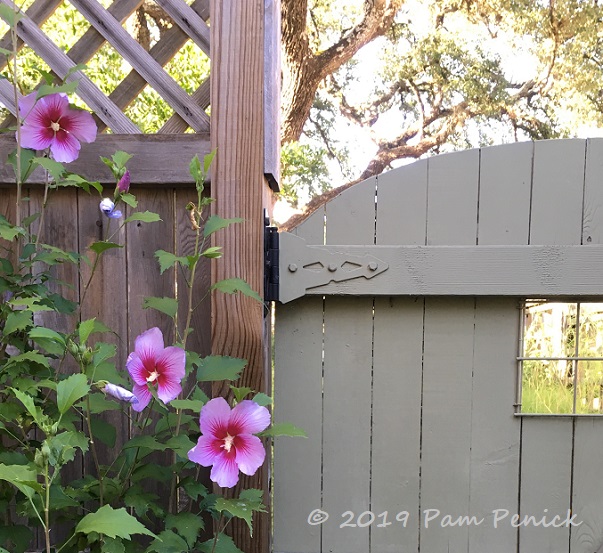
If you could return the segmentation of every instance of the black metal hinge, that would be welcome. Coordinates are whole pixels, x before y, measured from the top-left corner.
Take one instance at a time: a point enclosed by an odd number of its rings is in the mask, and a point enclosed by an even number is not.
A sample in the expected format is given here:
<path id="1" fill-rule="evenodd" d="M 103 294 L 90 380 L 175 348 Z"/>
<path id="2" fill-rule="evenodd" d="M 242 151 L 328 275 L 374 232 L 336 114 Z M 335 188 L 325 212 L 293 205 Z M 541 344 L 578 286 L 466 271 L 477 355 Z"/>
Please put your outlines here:
<path id="1" fill-rule="evenodd" d="M 265 257 L 264 278 L 264 300 L 268 302 L 271 301 L 278 301 L 279 297 L 279 235 L 277 227 L 270 226 L 269 218 L 265 215 L 264 246 Z"/>

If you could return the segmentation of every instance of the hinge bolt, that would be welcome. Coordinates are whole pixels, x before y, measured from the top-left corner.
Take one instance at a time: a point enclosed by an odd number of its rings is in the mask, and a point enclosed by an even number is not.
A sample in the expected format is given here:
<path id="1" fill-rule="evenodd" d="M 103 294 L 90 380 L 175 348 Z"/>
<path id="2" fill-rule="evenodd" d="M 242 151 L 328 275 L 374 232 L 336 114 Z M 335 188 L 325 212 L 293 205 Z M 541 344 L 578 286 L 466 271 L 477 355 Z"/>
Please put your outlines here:
<path id="1" fill-rule="evenodd" d="M 328 271 L 333 272 L 335 272 L 337 270 L 338 266 L 334 264 L 329 264 L 328 269 Z"/>
<path id="2" fill-rule="evenodd" d="M 297 265 L 292 263 L 293 264 L 289 264 L 288 269 L 289 271 L 293 273 L 297 271 L 298 268 Z"/>
<path id="3" fill-rule="evenodd" d="M 370 262 L 368 265 L 368 269 L 371 271 L 376 271 L 378 268 L 378 264 L 375 262 Z"/>

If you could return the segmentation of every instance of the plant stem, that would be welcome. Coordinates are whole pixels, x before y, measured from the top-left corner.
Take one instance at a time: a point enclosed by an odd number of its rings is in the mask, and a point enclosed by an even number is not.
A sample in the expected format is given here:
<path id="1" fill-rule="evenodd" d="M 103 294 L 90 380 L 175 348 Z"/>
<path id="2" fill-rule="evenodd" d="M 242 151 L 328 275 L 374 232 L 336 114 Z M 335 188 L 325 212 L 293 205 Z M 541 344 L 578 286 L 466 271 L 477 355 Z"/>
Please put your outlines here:
<path id="1" fill-rule="evenodd" d="M 91 395 L 87 394 L 86 399 L 87 406 L 85 415 L 85 419 L 87 424 L 88 431 L 90 438 L 90 446 L 92 453 L 95 466 L 97 473 L 99 485 L 99 499 L 100 507 L 103 507 L 104 503 L 104 496 L 103 477 L 101 473 L 100 466 L 95 441 L 93 436 L 91 424 L 90 407 L 90 396 Z"/>
<path id="2" fill-rule="evenodd" d="M 46 553 L 51 553 L 50 534 L 49 516 L 50 498 L 50 486 L 49 477 L 48 460 L 45 463 L 45 471 L 44 475 L 45 481 L 45 493 L 44 516 L 45 520 L 44 524 L 44 528 L 46 549 Z"/>
<path id="3" fill-rule="evenodd" d="M 213 543 L 211 551 L 211 553 L 215 553 L 215 550 L 217 545 L 218 537 L 221 531 L 220 527 L 224 517 L 222 513 L 221 512 L 219 520 L 217 524 L 217 530 L 215 534 Z"/>
<path id="4" fill-rule="evenodd" d="M 48 171 L 45 171 L 45 184 L 43 200 L 40 216 L 38 224 L 38 230 L 35 243 L 36 249 L 39 245 L 41 236 L 43 232 L 44 217 L 48 200 L 48 192 L 50 187 L 49 176 Z"/>

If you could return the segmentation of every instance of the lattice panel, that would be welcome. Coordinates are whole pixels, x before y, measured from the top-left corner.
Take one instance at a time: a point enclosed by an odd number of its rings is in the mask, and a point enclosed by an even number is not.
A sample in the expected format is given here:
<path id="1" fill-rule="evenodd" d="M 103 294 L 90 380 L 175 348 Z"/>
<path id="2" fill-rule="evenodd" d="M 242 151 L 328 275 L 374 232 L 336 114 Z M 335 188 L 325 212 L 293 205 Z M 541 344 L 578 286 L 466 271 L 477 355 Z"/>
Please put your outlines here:
<path id="1" fill-rule="evenodd" d="M 159 96 L 173 112 L 161 122 L 153 121 L 158 133 L 181 133 L 191 129 L 195 132 L 209 132 L 209 118 L 205 110 L 209 107 L 209 73 L 198 68 L 208 66 L 210 35 L 206 21 L 209 17 L 209 0 L 194 0 L 189 4 L 184 0 L 154 0 L 152 7 L 163 12 L 161 19 L 166 23 L 152 33 L 148 51 L 134 37 L 134 28 L 138 10 L 145 0 L 68 0 L 34 0 L 27 3 L 24 15 L 18 25 L 19 50 L 30 48 L 40 60 L 40 65 L 45 66 L 60 80 L 77 80 L 79 84 L 76 93 L 84 104 L 94 112 L 100 131 L 110 129 L 113 133 L 134 134 L 145 132 L 147 126 L 137 121 L 132 107 L 135 102 L 150 104 Z M 93 76 L 72 68 L 89 63 L 108 49 L 114 49 L 113 64 L 117 58 L 125 75 L 111 91 L 107 90 L 107 79 L 103 80 L 102 66 Z M 86 31 L 65 51 L 50 38 L 45 29 L 54 18 L 54 25 L 72 25 L 74 29 L 84 27 Z M 0 79 L 0 101 L 12 115 L 1 124 L 2 128 L 14 124 L 15 107 L 13 87 L 9 79 Z M 186 71 L 195 73 L 182 78 L 169 64 L 177 55 L 186 60 Z M 4 24 L 5 35 L 0 39 L 0 47 L 12 50 L 11 36 Z M 0 70 L 10 70 L 7 57 L 0 54 Z M 14 8 L 12 0 L 0 0 L 1 4 Z M 186 90 L 180 85 L 187 80 L 190 90 Z M 75 19 L 84 19 L 81 26 Z"/>

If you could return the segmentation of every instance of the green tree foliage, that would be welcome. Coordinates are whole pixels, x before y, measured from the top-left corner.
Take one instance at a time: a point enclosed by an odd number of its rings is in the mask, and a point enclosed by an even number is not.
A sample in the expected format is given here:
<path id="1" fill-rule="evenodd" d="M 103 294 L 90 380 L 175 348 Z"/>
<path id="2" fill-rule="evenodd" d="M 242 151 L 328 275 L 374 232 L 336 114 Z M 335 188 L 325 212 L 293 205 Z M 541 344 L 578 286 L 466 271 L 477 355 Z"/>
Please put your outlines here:
<path id="1" fill-rule="evenodd" d="M 603 17 L 603 7 L 595 0 L 395 0 L 335 2 L 331 0 L 283 0 L 285 62 L 283 141 L 307 144 L 308 159 L 293 159 L 299 169 L 313 165 L 313 158 L 321 146 L 342 168 L 340 180 L 375 175 L 403 160 L 450 150 L 520 140 L 573 136 L 586 127 L 601 126 L 603 110 L 603 55 L 599 30 Z M 348 140 L 356 133 L 365 133 L 364 151 L 361 162 Z M 285 194 L 289 194 L 288 180 L 295 171 L 284 170 Z"/>

